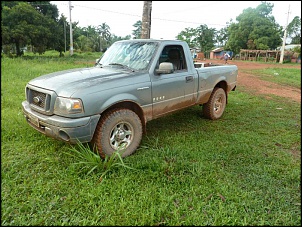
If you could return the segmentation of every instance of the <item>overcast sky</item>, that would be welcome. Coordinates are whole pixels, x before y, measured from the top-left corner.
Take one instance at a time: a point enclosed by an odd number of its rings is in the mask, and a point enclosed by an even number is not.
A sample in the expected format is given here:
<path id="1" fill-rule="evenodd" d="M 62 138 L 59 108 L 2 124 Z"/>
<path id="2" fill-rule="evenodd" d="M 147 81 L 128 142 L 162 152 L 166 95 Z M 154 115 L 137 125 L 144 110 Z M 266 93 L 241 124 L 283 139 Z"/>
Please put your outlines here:
<path id="1" fill-rule="evenodd" d="M 174 39 L 177 34 L 186 28 L 197 28 L 200 24 L 205 24 L 210 28 L 215 28 L 218 30 L 226 26 L 226 23 L 231 20 L 236 21 L 236 17 L 242 13 L 245 8 L 256 8 L 262 1 L 152 1 L 151 24 L 151 38 L 158 39 Z M 133 26 L 138 20 L 142 20 L 143 5 L 143 1 L 70 1 L 73 7 L 71 11 L 71 18 L 72 22 L 79 22 L 78 26 L 83 27 L 92 26 L 96 27 L 105 22 L 110 28 L 110 32 L 118 36 L 132 35 Z M 285 28 L 288 18 L 288 24 L 296 16 L 301 17 L 301 1 L 267 1 L 274 4 L 272 13 L 277 23 Z M 56 4 L 60 14 L 64 14 L 68 21 L 70 20 L 69 1 L 51 1 L 52 4 Z"/>

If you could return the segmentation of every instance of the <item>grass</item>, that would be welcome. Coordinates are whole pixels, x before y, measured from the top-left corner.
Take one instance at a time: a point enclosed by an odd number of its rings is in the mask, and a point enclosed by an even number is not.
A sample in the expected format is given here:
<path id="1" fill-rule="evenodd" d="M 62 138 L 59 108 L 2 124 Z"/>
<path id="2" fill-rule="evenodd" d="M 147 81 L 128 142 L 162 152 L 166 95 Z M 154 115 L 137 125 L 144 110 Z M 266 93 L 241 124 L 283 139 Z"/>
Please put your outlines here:
<path id="1" fill-rule="evenodd" d="M 264 68 L 266 69 L 262 69 L 248 70 L 253 73 L 252 74 L 256 75 L 255 74 L 263 80 L 264 80 L 277 83 L 283 85 L 290 86 L 301 89 L 301 69 L 293 68 Z"/>
<path id="2" fill-rule="evenodd" d="M 213 121 L 204 119 L 201 114 L 201 107 L 195 106 L 147 123 L 147 134 L 143 138 L 140 148 L 133 155 L 121 160 L 118 154 L 110 159 L 102 161 L 84 145 L 71 145 L 46 137 L 29 127 L 22 114 L 21 103 L 25 98 L 24 89 L 26 82 L 39 75 L 63 69 L 92 66 L 95 58 L 66 57 L 62 59 L 49 58 L 44 56 L 27 59 L 1 59 L 1 209 L 1 226 L 34 225 L 57 225 L 62 226 L 83 225 L 153 225 L 256 225 L 297 226 L 301 224 L 301 104 L 284 98 L 251 95 L 240 87 L 230 94 L 226 110 L 221 120 Z M 301 83 L 301 78 L 293 72 L 296 83 Z"/>
<path id="3" fill-rule="evenodd" d="M 100 156 L 97 152 L 93 152 L 93 151 L 88 144 L 84 144 L 78 143 L 77 146 L 72 146 L 68 152 L 63 152 L 68 155 L 69 155 L 74 158 L 75 162 L 72 164 L 80 168 L 76 169 L 79 174 L 84 173 L 87 175 L 91 174 L 94 172 L 101 172 L 101 175 L 99 179 L 102 182 L 106 174 L 110 172 L 115 168 L 121 166 L 125 168 L 134 169 L 124 164 L 124 162 L 121 156 L 123 149 L 118 150 L 111 155 L 110 157 L 106 155 L 103 161 Z"/>

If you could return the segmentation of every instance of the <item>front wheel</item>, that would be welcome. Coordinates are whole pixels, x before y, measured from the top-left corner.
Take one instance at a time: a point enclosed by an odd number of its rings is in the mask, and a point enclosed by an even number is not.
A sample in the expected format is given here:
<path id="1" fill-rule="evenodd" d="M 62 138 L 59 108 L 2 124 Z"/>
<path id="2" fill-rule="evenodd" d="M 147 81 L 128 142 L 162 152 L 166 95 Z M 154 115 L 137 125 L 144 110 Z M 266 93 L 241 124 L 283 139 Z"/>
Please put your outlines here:
<path id="1" fill-rule="evenodd" d="M 222 116 L 226 106 L 226 95 L 225 91 L 221 88 L 216 87 L 213 91 L 208 101 L 208 102 L 203 105 L 203 115 L 207 118 L 213 120 L 219 119 Z"/>
<path id="2" fill-rule="evenodd" d="M 128 109 L 119 108 L 111 110 L 102 116 L 97 126 L 91 143 L 97 150 L 101 157 L 105 159 L 105 155 L 111 156 L 114 152 L 119 151 L 122 157 L 128 156 L 135 152 L 141 141 L 142 137 L 142 124 L 140 119 L 136 113 Z"/>

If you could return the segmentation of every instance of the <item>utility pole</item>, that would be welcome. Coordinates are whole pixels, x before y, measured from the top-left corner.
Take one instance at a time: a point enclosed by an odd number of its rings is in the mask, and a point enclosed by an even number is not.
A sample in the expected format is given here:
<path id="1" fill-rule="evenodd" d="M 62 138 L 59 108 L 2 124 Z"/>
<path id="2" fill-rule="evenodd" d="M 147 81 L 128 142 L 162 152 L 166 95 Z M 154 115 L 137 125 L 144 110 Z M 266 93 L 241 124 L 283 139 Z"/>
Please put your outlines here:
<path id="1" fill-rule="evenodd" d="M 287 32 L 288 22 L 290 11 L 290 6 L 289 4 L 287 19 L 286 26 L 284 32 L 283 42 L 281 50 L 281 54 L 279 63 L 282 64 L 283 62 L 285 48 L 285 44 L 287 36 Z"/>
<path id="2" fill-rule="evenodd" d="M 142 20 L 142 29 L 141 38 L 144 39 L 150 39 L 151 23 L 151 17 L 152 5 L 152 1 L 144 1 L 143 11 Z"/>
<path id="3" fill-rule="evenodd" d="M 73 54 L 73 39 L 72 32 L 73 34 L 72 27 L 71 12 L 71 11 L 73 7 L 72 5 L 71 7 L 71 1 L 69 1 L 69 5 L 70 17 L 70 56 L 74 55 Z"/>
<path id="4" fill-rule="evenodd" d="M 65 55 L 66 51 L 66 21 L 64 17 L 64 37 L 65 47 L 64 51 L 65 49 L 64 53 Z"/>

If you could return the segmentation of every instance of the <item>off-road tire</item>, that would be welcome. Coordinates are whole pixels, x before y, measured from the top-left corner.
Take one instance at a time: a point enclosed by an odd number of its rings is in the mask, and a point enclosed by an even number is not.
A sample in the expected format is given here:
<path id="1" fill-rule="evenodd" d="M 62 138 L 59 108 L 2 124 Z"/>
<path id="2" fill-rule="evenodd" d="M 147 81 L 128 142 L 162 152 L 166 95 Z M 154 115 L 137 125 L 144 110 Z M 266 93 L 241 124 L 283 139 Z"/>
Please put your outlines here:
<path id="1" fill-rule="evenodd" d="M 209 98 L 208 102 L 203 105 L 203 116 L 206 118 L 213 120 L 219 119 L 223 114 L 226 106 L 226 99 L 227 99 L 225 91 L 221 88 L 216 87 L 211 94 L 210 98 Z"/>
<path id="2" fill-rule="evenodd" d="M 142 124 L 140 119 L 136 113 L 128 109 L 122 108 L 117 108 L 109 111 L 103 115 L 99 121 L 94 134 L 91 144 L 96 150 L 103 159 L 104 159 L 106 155 L 110 156 L 119 149 L 123 158 L 132 154 L 133 154 L 140 144 L 142 137 Z M 123 150 L 124 144 L 125 146 Z"/>

